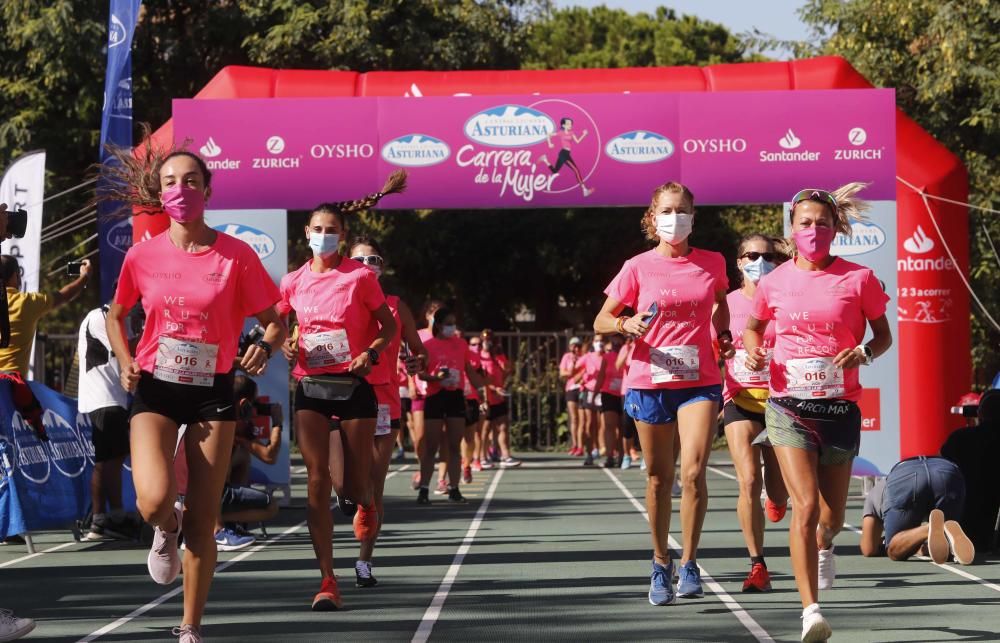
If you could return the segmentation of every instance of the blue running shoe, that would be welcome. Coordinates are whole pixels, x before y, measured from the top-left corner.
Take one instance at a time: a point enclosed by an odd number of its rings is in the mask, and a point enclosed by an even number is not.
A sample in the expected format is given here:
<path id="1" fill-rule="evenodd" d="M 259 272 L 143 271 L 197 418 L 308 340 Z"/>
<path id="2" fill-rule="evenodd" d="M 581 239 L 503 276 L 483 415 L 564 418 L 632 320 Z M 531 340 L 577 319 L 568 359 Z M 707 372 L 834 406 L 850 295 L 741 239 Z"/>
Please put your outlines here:
<path id="1" fill-rule="evenodd" d="M 225 552 L 239 550 L 254 544 L 256 538 L 251 535 L 240 535 L 233 530 L 228 528 L 224 528 L 216 532 L 215 536 L 215 540 L 217 544 L 217 550 Z"/>
<path id="2" fill-rule="evenodd" d="M 672 582 L 674 571 L 674 565 L 672 561 L 666 566 L 658 564 L 654 560 L 652 564 L 652 570 L 650 578 L 650 586 L 648 597 L 650 604 L 658 606 L 668 605 L 675 602 L 675 594 Z"/>
<path id="3" fill-rule="evenodd" d="M 699 598 L 704 596 L 700 578 L 700 571 L 697 565 L 694 561 L 689 561 L 680 568 L 679 580 L 677 592 L 680 597 L 685 598 Z"/>

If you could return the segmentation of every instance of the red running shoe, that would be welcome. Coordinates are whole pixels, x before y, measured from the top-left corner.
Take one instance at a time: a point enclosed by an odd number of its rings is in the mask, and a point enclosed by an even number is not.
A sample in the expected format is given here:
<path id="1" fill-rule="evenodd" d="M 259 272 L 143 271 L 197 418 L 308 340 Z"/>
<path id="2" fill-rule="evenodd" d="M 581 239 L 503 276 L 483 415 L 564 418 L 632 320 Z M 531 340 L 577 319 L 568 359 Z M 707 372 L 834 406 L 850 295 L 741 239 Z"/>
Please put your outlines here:
<path id="1" fill-rule="evenodd" d="M 374 540 L 378 534 L 379 522 L 378 512 L 375 506 L 371 505 L 367 507 L 359 505 L 353 521 L 354 531 L 357 540 L 362 541 Z"/>
<path id="2" fill-rule="evenodd" d="M 414 473 L 411 479 L 411 486 L 413 490 L 418 490 L 420 485 L 420 481 L 421 475 L 419 471 Z"/>
<path id="3" fill-rule="evenodd" d="M 770 498 L 767 498 L 765 502 L 765 513 L 769 521 L 777 523 L 782 520 L 786 513 L 787 507 L 787 502 L 779 506 L 773 502 Z"/>
<path id="4" fill-rule="evenodd" d="M 742 592 L 767 592 L 771 591 L 770 577 L 767 568 L 761 563 L 753 563 L 750 572 L 744 582 Z"/>
<path id="5" fill-rule="evenodd" d="M 463 482 L 467 484 L 472 482 L 472 471 L 471 466 L 465 466 L 463 470 Z"/>
<path id="6" fill-rule="evenodd" d="M 332 577 L 328 577 L 323 579 L 320 590 L 315 596 L 312 603 L 312 611 L 332 611 L 342 608 L 342 601 L 336 579 Z"/>
<path id="7" fill-rule="evenodd" d="M 471 466 L 473 471 L 477 472 L 481 472 L 482 470 L 482 465 L 479 459 L 474 459 Z"/>

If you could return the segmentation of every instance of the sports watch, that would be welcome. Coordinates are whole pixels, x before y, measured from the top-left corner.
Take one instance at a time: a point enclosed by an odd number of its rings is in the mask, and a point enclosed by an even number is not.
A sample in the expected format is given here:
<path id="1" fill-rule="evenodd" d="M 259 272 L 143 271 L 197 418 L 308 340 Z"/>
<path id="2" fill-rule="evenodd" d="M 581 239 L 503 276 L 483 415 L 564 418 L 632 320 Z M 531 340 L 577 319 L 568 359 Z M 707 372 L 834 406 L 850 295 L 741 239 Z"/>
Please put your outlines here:
<path id="1" fill-rule="evenodd" d="M 866 344 L 861 344 L 855 348 L 855 351 L 860 349 L 864 357 L 863 356 L 862 364 L 866 366 L 872 364 L 874 357 L 872 349 Z"/>

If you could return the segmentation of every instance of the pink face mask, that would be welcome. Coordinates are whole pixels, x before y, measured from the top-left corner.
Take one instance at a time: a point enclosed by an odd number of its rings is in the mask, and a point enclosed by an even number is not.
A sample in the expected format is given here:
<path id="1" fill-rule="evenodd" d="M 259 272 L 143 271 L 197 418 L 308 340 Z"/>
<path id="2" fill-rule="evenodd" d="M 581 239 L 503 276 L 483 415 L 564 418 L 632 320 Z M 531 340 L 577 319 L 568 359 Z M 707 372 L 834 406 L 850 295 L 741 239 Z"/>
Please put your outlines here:
<path id="1" fill-rule="evenodd" d="M 179 184 L 176 184 L 164 190 L 161 195 L 164 211 L 173 219 L 181 223 L 186 223 L 197 219 L 203 216 L 205 208 L 205 196 L 203 192 L 197 189 Z"/>
<path id="2" fill-rule="evenodd" d="M 836 232 L 833 228 L 814 225 L 808 228 L 795 232 L 792 237 L 800 255 L 807 260 L 814 263 L 821 261 L 830 255 L 830 248 Z"/>

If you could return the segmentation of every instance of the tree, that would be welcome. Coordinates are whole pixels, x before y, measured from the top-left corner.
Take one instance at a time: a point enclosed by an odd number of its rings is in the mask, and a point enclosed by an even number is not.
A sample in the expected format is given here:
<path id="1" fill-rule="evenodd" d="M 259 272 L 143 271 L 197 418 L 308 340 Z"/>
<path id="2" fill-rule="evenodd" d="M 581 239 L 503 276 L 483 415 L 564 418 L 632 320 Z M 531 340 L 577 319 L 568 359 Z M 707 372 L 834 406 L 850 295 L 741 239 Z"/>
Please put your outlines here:
<path id="1" fill-rule="evenodd" d="M 1000 4 L 989 0 L 811 0 L 801 10 L 802 19 L 814 28 L 814 37 L 807 43 L 784 43 L 799 55 L 832 54 L 842 55 L 876 86 L 895 87 L 899 107 L 963 160 L 969 172 L 971 204 L 994 210 L 1000 208 L 1000 164 L 995 153 L 1000 145 L 1000 24 Z M 1000 241 L 1000 216 L 970 209 L 971 254 L 970 269 L 974 288 L 995 318 L 1000 312 L 1000 263 L 990 246 L 990 238 Z M 972 318 L 974 363 L 980 371 L 978 381 L 991 378 L 1000 368 L 1000 335 L 974 308 Z"/>

